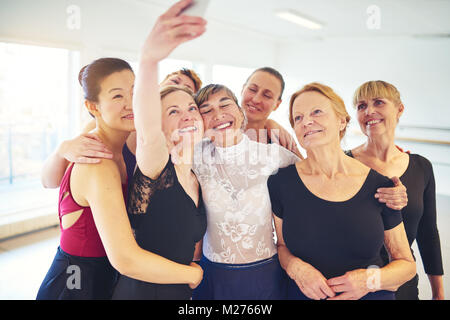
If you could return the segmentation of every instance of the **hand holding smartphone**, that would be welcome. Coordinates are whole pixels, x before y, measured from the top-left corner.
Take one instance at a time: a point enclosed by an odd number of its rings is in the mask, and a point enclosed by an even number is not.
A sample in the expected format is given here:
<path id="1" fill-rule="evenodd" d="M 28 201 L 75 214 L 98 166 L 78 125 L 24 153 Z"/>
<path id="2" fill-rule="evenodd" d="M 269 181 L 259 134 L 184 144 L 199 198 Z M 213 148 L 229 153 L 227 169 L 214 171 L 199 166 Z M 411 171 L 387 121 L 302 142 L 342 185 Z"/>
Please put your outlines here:
<path id="1" fill-rule="evenodd" d="M 210 0 L 193 0 L 191 4 L 183 10 L 180 14 L 192 16 L 195 16 L 204 17 L 210 2 Z"/>

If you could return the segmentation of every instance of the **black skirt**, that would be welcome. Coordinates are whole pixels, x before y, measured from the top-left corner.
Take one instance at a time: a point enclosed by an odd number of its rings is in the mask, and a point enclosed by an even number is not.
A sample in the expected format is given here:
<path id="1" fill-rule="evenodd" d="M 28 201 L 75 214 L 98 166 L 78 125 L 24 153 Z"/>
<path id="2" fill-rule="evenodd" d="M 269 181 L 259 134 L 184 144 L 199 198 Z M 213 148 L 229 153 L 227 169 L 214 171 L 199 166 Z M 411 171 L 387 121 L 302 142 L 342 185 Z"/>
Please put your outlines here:
<path id="1" fill-rule="evenodd" d="M 120 275 L 112 297 L 113 300 L 190 300 L 192 292 L 188 284 L 156 284 L 133 279 L 123 275 Z"/>
<path id="2" fill-rule="evenodd" d="M 80 257 L 71 255 L 65 252 L 59 247 L 58 248 L 54 260 L 46 276 L 41 285 L 37 295 L 37 300 L 106 300 L 111 298 L 112 292 L 117 279 L 117 272 L 111 265 L 107 257 Z"/>

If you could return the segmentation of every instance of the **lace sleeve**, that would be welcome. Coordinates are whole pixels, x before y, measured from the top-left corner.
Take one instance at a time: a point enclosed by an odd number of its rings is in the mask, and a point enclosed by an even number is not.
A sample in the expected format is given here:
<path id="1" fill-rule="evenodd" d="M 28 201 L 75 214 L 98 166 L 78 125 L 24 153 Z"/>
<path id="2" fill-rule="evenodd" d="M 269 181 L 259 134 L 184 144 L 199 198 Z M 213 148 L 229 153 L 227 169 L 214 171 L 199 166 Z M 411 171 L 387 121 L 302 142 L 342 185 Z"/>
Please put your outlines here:
<path id="1" fill-rule="evenodd" d="M 158 178 L 154 180 L 146 176 L 140 171 L 139 167 L 137 167 L 131 184 L 129 190 L 127 208 L 128 215 L 136 215 L 145 214 L 151 199 L 153 195 L 156 191 L 166 189 L 174 185 L 175 171 L 172 161 L 169 156 L 169 160 Z"/>

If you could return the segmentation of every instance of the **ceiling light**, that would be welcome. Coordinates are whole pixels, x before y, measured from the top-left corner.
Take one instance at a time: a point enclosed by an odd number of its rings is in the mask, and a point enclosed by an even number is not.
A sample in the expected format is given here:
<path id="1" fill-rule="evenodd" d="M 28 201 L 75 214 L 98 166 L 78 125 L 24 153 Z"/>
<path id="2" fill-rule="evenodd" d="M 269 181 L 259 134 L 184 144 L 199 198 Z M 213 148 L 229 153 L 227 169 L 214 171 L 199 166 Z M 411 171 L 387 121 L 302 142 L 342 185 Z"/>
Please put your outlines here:
<path id="1" fill-rule="evenodd" d="M 324 24 L 315 20 L 290 9 L 286 9 L 288 10 L 279 10 L 274 13 L 280 18 L 288 21 L 313 30 L 317 30 L 321 29 L 324 25 Z"/>

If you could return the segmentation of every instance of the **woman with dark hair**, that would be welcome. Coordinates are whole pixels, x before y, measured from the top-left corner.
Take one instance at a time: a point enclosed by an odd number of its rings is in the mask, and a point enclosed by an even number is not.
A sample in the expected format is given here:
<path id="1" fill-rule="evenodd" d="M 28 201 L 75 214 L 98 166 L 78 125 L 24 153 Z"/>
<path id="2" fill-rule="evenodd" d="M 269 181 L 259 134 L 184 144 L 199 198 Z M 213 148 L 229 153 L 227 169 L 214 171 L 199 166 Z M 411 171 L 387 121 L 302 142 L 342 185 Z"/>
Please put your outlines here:
<path id="1" fill-rule="evenodd" d="M 127 184 L 127 175 L 122 153 L 122 149 L 128 136 L 134 129 L 132 102 L 134 79 L 134 74 L 130 66 L 123 60 L 112 58 L 102 58 L 93 62 L 81 70 L 79 79 L 85 94 L 85 105 L 89 113 L 94 116 L 96 123 L 95 133 L 112 152 L 113 157 L 98 164 L 70 164 L 63 175 L 59 196 L 60 244 L 52 264 L 37 294 L 37 299 L 110 299 L 116 281 L 117 271 L 128 276 L 144 281 L 150 281 L 165 284 L 185 283 L 195 287 L 202 279 L 202 270 L 195 264 L 187 265 L 179 264 L 142 249 L 136 244 L 126 212 L 125 203 Z"/>
<path id="2" fill-rule="evenodd" d="M 99 163 L 103 159 L 112 159 L 112 154 L 98 136 L 90 132 L 95 128 L 95 121 L 91 121 L 85 127 L 82 134 L 72 139 L 63 141 L 58 147 L 53 154 L 48 157 L 43 166 L 41 177 L 42 184 L 46 188 L 57 188 L 60 184 L 66 168 L 70 162 L 81 163 Z M 200 89 L 202 82 L 198 75 L 193 70 L 187 69 L 181 69 L 170 74 L 160 83 L 160 87 L 171 85 L 186 87 L 195 93 Z M 122 152 L 126 166 L 128 177 L 132 177 L 136 166 L 136 132 L 131 132 L 123 148 Z"/>
<path id="3" fill-rule="evenodd" d="M 444 292 L 442 276 L 443 270 L 440 240 L 437 225 L 435 183 L 432 165 L 429 160 L 417 154 L 409 154 L 402 151 L 395 145 L 395 133 L 399 120 L 405 109 L 400 97 L 400 93 L 395 86 L 384 81 L 370 81 L 361 85 L 356 91 L 354 95 L 353 103 L 357 111 L 357 117 L 361 130 L 367 137 L 367 141 L 362 145 L 348 152 L 348 154 L 366 165 L 387 176 L 398 176 L 407 188 L 409 202 L 402 212 L 404 224 L 410 247 L 416 239 L 420 251 L 425 271 L 428 277 L 432 290 L 432 298 L 438 300 L 444 299 Z M 401 300 L 418 300 L 418 276 L 415 277 L 400 287 L 396 293 L 396 299 Z M 389 263 L 389 256 L 384 248 L 382 254 L 385 263 Z"/>
<path id="4" fill-rule="evenodd" d="M 245 112 L 247 120 L 245 131 L 249 138 L 255 141 L 263 143 L 277 143 L 281 145 L 302 158 L 300 153 L 297 148 L 295 141 L 292 137 L 283 127 L 273 120 L 269 119 L 270 114 L 279 108 L 282 102 L 282 97 L 285 86 L 285 82 L 283 76 L 276 69 L 269 67 L 263 67 L 255 70 L 248 78 L 243 86 L 241 94 L 242 107 Z"/>

